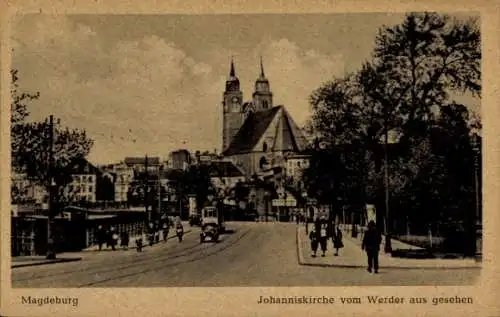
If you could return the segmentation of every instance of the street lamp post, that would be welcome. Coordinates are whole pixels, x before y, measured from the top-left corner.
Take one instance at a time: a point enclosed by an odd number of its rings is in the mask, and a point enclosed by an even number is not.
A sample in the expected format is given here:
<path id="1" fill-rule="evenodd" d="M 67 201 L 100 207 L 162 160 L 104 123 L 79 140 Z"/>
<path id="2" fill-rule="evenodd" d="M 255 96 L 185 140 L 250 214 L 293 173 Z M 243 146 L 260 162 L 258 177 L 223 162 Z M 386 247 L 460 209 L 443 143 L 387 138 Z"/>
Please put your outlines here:
<path id="1" fill-rule="evenodd" d="M 306 233 L 308 233 L 308 223 L 307 206 L 307 192 L 304 190 L 302 193 L 302 214 L 304 217 L 305 224 L 306 228 Z"/>
<path id="2" fill-rule="evenodd" d="M 475 226 L 470 225 L 475 229 L 471 230 L 471 237 L 473 231 L 474 241 L 475 242 L 473 245 L 474 249 L 474 253 L 477 255 L 481 248 L 478 244 L 477 235 L 477 229 L 481 224 L 481 199 L 480 194 L 479 171 L 480 173 L 479 164 L 479 159 L 481 158 L 480 153 L 480 146 L 479 141 L 477 136 L 473 136 L 472 141 L 474 160 L 474 173 L 475 207 L 475 216 L 476 220 L 475 222 Z"/>
<path id="3" fill-rule="evenodd" d="M 53 200 L 55 184 L 53 176 L 53 165 L 54 155 L 53 151 L 54 137 L 54 128 L 53 115 L 50 115 L 49 120 L 49 144 L 48 148 L 49 152 L 49 156 L 47 169 L 48 193 L 48 203 L 47 226 L 47 248 L 46 259 L 55 259 L 56 255 L 54 243 L 54 231 L 52 227 L 53 223 L 53 211 L 54 205 Z"/>
<path id="4" fill-rule="evenodd" d="M 144 175 L 144 180 L 143 184 L 144 188 L 144 200 L 145 210 L 148 220 L 148 224 L 151 220 L 151 216 L 148 209 L 148 196 L 149 190 L 148 192 L 149 187 L 148 180 L 149 182 L 148 171 L 148 157 L 146 153 L 145 157 L 144 166 L 145 170 Z"/>
<path id="5" fill-rule="evenodd" d="M 389 139 L 388 122 L 388 116 L 387 111 L 385 111 L 384 124 L 384 180 L 385 202 L 385 223 L 384 221 L 385 227 L 385 245 L 384 250 L 386 254 L 392 252 L 391 240 L 390 227 L 390 211 L 389 206 L 390 202 L 389 185 L 389 178 L 388 155 L 388 143 Z"/>
<path id="6" fill-rule="evenodd" d="M 480 193 L 479 180 L 479 170 L 480 146 L 477 137 L 473 137 L 472 140 L 473 149 L 474 161 L 474 179 L 475 193 L 476 221 L 479 225 L 480 222 L 481 214 L 481 205 L 480 207 L 481 201 Z"/>

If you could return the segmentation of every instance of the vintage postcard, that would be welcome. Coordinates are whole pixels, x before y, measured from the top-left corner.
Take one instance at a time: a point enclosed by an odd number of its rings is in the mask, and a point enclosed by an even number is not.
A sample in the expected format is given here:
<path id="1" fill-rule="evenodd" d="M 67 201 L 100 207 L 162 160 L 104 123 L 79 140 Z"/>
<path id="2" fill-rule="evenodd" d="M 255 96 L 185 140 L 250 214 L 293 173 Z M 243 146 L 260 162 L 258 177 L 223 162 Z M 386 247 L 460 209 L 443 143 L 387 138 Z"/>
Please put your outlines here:
<path id="1" fill-rule="evenodd" d="M 73 6 L 65 2 L 48 2 L 10 7 L 2 17 L 2 170 L 1 311 L 4 316 L 201 315 L 369 316 L 500 315 L 500 307 L 495 300 L 498 277 L 495 262 L 498 246 L 498 123 L 498 7 L 490 4 L 434 5 L 400 5 L 392 3 L 308 3 L 287 5 L 270 2 L 241 5 L 213 2 L 171 5 L 114 1 Z"/>

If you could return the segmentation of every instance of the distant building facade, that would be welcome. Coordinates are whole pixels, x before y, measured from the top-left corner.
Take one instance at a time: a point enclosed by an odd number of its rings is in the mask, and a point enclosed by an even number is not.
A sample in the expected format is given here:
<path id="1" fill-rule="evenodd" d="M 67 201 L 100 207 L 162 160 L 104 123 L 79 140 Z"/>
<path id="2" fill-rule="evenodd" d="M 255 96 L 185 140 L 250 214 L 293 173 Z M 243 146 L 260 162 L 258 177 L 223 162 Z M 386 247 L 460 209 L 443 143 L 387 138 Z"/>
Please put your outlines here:
<path id="1" fill-rule="evenodd" d="M 285 171 L 286 179 L 289 184 L 297 188 L 303 188 L 303 175 L 305 169 L 309 168 L 310 160 L 310 155 L 305 155 L 298 154 L 294 155 L 286 156 Z"/>
<path id="2" fill-rule="evenodd" d="M 149 173 L 156 173 L 160 167 L 161 166 L 160 159 L 159 157 L 148 157 L 144 156 L 146 157 L 126 157 L 123 163 L 124 163 L 126 167 L 131 168 L 134 172 L 138 173 L 142 173 L 145 172 L 146 166 Z"/>
<path id="3" fill-rule="evenodd" d="M 182 170 L 187 170 L 192 163 L 192 159 L 191 154 L 188 150 L 184 149 L 179 149 L 181 150 L 174 151 L 170 153 L 168 159 L 167 164 L 167 168 L 171 169 Z"/>
<path id="4" fill-rule="evenodd" d="M 107 166 L 103 171 L 104 172 L 103 176 L 109 179 L 112 183 L 114 187 L 114 202 L 128 202 L 128 193 L 130 188 L 130 184 L 134 178 L 134 171 L 133 166 L 129 166 L 124 162 L 120 162 L 120 163 Z"/>
<path id="5" fill-rule="evenodd" d="M 46 199 L 48 194 L 44 187 L 35 183 L 29 179 L 26 173 L 17 173 L 13 172 L 11 175 L 11 187 L 13 199 L 12 203 L 14 204 L 30 202 L 39 204 L 44 203 Z"/>
<path id="6" fill-rule="evenodd" d="M 195 164 L 199 164 L 204 165 L 210 164 L 214 161 L 220 160 L 221 157 L 214 151 L 213 153 L 207 152 L 209 151 L 203 152 L 197 151 L 194 156 Z"/>
<path id="7" fill-rule="evenodd" d="M 91 164 L 85 159 L 82 159 L 75 164 L 72 168 L 72 181 L 66 186 L 64 190 L 67 197 L 72 201 L 77 201 L 96 202 L 97 182 L 97 178 L 101 172 L 97 168 Z"/>

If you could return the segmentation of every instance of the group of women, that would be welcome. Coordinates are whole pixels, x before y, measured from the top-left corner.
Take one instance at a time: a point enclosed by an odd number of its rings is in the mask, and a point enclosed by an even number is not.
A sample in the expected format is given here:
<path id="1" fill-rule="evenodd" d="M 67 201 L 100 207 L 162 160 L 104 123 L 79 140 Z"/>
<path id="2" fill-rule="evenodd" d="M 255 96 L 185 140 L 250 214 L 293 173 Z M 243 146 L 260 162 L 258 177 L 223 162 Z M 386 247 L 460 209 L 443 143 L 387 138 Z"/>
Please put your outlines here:
<path id="1" fill-rule="evenodd" d="M 331 239 L 333 243 L 333 247 L 335 250 L 334 256 L 339 256 L 339 249 L 343 248 L 342 233 L 338 226 L 336 226 L 334 222 L 326 220 L 326 217 L 317 218 L 313 225 L 312 229 L 309 234 L 309 238 L 311 242 L 311 247 L 312 257 L 316 257 L 318 246 L 321 250 L 321 255 L 323 258 L 326 254 L 328 242 Z"/>

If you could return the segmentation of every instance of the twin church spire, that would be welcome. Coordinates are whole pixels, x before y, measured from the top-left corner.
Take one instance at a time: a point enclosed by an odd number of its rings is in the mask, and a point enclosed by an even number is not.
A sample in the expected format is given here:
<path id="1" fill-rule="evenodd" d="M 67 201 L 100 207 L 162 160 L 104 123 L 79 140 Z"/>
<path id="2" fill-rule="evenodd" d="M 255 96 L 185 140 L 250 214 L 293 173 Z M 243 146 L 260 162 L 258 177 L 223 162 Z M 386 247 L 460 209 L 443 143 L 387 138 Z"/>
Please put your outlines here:
<path id="1" fill-rule="evenodd" d="M 260 56 L 260 67 L 261 71 L 260 75 L 259 80 L 264 80 L 268 81 L 267 80 L 265 77 L 264 68 L 263 63 L 262 56 Z"/>
<path id="2" fill-rule="evenodd" d="M 236 134 L 242 126 L 250 113 L 255 112 L 260 112 L 265 111 L 273 107 L 272 97 L 269 82 L 265 76 L 263 62 L 261 56 L 260 61 L 260 73 L 255 82 L 255 88 L 250 102 L 243 102 L 243 94 L 240 88 L 240 81 L 236 74 L 234 61 L 231 57 L 229 76 L 226 81 L 226 88 L 223 94 L 223 99 L 222 103 L 223 109 L 223 148 L 226 149 L 230 144 Z"/>

